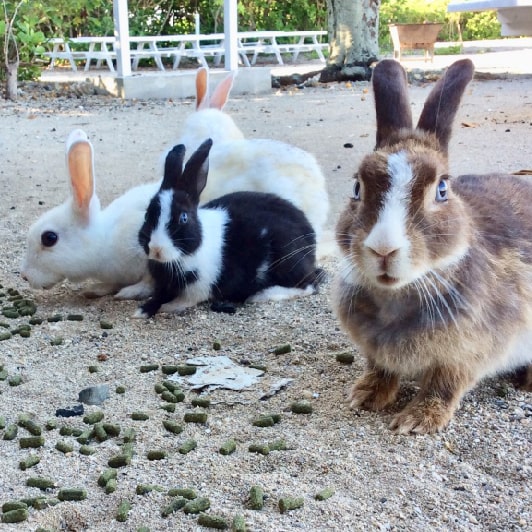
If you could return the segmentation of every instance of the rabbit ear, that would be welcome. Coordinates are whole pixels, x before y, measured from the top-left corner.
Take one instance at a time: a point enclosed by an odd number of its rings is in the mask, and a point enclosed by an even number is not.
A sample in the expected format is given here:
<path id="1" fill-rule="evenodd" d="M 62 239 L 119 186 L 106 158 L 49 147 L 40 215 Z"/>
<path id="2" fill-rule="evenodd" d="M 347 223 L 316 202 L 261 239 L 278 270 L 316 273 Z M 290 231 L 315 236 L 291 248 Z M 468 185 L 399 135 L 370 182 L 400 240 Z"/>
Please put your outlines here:
<path id="1" fill-rule="evenodd" d="M 165 160 L 164 177 L 160 189 L 163 190 L 175 189 L 180 180 L 182 175 L 183 163 L 185 152 L 185 146 L 181 144 L 173 147 L 168 153 Z"/>
<path id="2" fill-rule="evenodd" d="M 196 77 L 196 110 L 207 108 L 209 106 L 208 91 L 208 69 L 205 67 L 201 67 L 197 70 Z"/>
<path id="3" fill-rule="evenodd" d="M 417 126 L 421 130 L 435 133 L 440 143 L 442 151 L 447 152 L 449 140 L 454 119 L 463 94 L 467 85 L 472 79 L 474 71 L 473 63 L 468 59 L 463 59 L 456 62 L 449 66 L 446 71 L 433 88 L 426 101 Z"/>
<path id="4" fill-rule="evenodd" d="M 209 108 L 215 108 L 219 110 L 222 110 L 228 100 L 230 92 L 233 86 L 234 78 L 234 72 L 231 72 L 221 81 L 215 89 L 209 103 Z"/>
<path id="5" fill-rule="evenodd" d="M 95 186 L 93 162 L 93 154 L 92 147 L 85 132 L 81 130 L 73 130 L 69 136 L 66 143 L 67 159 L 67 164 L 73 193 L 74 207 L 81 216 L 87 220 L 89 219 L 89 208 L 91 200 L 95 193 Z"/>
<path id="6" fill-rule="evenodd" d="M 208 158 L 212 143 L 212 139 L 208 139 L 200 145 L 187 162 L 184 169 L 180 187 L 179 188 L 186 191 L 196 203 L 199 203 L 199 198 L 201 193 L 206 186 L 209 166 Z"/>
<path id="7" fill-rule="evenodd" d="M 406 73 L 398 61 L 387 59 L 379 62 L 373 71 L 372 80 L 376 111 L 377 125 L 376 148 L 379 148 L 386 144 L 392 134 L 402 128 L 412 128 L 412 118 L 409 100 Z"/>

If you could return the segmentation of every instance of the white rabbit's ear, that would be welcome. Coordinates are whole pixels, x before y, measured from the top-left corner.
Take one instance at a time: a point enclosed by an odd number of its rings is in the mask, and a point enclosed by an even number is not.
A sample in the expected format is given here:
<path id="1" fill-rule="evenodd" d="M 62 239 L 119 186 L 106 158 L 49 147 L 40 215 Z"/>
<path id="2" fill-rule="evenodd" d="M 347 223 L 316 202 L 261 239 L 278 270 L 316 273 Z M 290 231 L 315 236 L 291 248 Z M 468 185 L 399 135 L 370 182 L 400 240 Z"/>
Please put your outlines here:
<path id="1" fill-rule="evenodd" d="M 218 85 L 215 89 L 209 102 L 209 107 L 217 109 L 222 110 L 228 100 L 230 92 L 233 86 L 234 78 L 234 72 L 230 72 Z"/>
<path id="2" fill-rule="evenodd" d="M 67 164 L 73 193 L 74 209 L 84 218 L 88 221 L 89 217 L 89 206 L 95 190 L 92 147 L 85 133 L 80 130 L 74 130 L 69 136 L 66 143 L 67 153 Z"/>
<path id="3" fill-rule="evenodd" d="M 209 107 L 208 88 L 208 68 L 202 67 L 197 70 L 196 77 L 196 110 L 204 109 Z"/>

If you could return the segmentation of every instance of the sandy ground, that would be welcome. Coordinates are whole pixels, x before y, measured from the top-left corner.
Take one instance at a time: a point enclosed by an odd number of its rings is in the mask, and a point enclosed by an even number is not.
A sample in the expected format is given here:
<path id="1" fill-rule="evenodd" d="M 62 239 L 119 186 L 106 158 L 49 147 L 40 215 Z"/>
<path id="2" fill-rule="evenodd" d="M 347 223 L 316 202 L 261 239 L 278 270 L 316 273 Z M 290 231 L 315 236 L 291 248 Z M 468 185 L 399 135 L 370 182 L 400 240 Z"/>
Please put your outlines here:
<path id="1" fill-rule="evenodd" d="M 23 382 L 16 387 L 0 380 L 0 414 L 10 426 L 25 412 L 42 428 L 52 418 L 61 426 L 87 428 L 81 417 L 55 418 L 56 409 L 77 404 L 78 392 L 88 386 L 107 382 L 111 397 L 100 406 L 85 406 L 85 412 L 102 411 L 107 422 L 120 424 L 122 434 L 99 443 L 93 439 L 94 455 L 82 456 L 77 438 L 43 429 L 44 447 L 21 450 L 20 439 L 30 434 L 21 427 L 15 440 L 5 440 L 0 429 L 0 503 L 38 496 L 53 500 L 59 488 L 74 487 L 87 490 L 87 500 L 30 510 L 28 520 L 18 525 L 0 524 L 1 530 L 138 530 L 142 525 L 152 530 L 202 530 L 195 516 L 179 511 L 163 519 L 160 512 L 171 500 L 166 491 L 173 487 L 189 487 L 210 500 L 210 514 L 225 517 L 230 524 L 235 515 L 242 515 L 250 531 L 329 530 L 532 530 L 531 397 L 501 378 L 486 381 L 467 395 L 447 430 L 435 436 L 395 436 L 387 427 L 394 409 L 379 414 L 349 411 L 345 402 L 347 389 L 363 369 L 363 359 L 356 353 L 352 365 L 337 363 L 335 354 L 355 351 L 339 327 L 329 305 L 329 283 L 318 295 L 288 302 L 244 306 L 234 315 L 216 314 L 203 305 L 181 315 L 159 315 L 149 322 L 129 319 L 137 303 L 83 299 L 79 286 L 66 283 L 45 292 L 31 292 L 19 275 L 27 227 L 38 215 L 67 198 L 63 145 L 68 132 L 77 126 L 86 130 L 95 144 L 99 196 L 104 204 L 132 185 L 156 178 L 160 152 L 177 138 L 183 118 L 193 109 L 190 101 L 124 102 L 101 96 L 78 97 L 52 90 L 26 93 L 18 103 L 1 102 L 0 283 L 35 300 L 38 316 L 81 314 L 84 320 L 36 324 L 29 339 L 17 335 L 0 343 L 0 362 L 10 379 L 19 374 Z M 337 84 L 232 99 L 226 108 L 248 137 L 267 137 L 288 141 L 315 154 L 327 177 L 332 209 L 328 226 L 332 228 L 350 193 L 352 174 L 363 155 L 373 148 L 375 130 L 373 104 L 367 84 Z M 531 168 L 532 108 L 532 78 L 510 78 L 502 80 L 474 81 L 466 92 L 450 148 L 452 172 L 516 171 Z M 153 387 L 165 378 L 160 369 L 142 374 L 141 365 L 182 363 L 192 356 L 228 355 L 234 362 L 267 366 L 265 376 L 245 391 L 211 390 L 201 394 L 212 399 L 206 424 L 182 423 L 196 393 L 184 382 L 185 399 L 172 414 L 165 411 Z M 97 482 L 109 459 L 123 450 L 123 433 L 132 426 L 137 432 L 131 464 L 118 469 L 116 492 L 107 495 Z M 287 450 L 272 451 L 266 456 L 249 452 L 248 445 L 270 443 L 283 437 Z M 266 494 L 263 510 L 252 510 L 246 504 L 251 486 L 260 485 Z M 431 84 L 411 87 L 412 112 L 417 116 Z M 270 428 L 254 427 L 251 421 L 264 412 L 280 414 L 281 421 Z M 286 496 L 303 497 L 304 507 L 280 513 L 277 501 Z M 26 485 L 28 477 L 52 478 L 56 486 L 44 492 Z M 292 401 L 306 399 L 313 405 L 313 414 L 297 415 L 289 411 Z M 121 500 L 132 503 L 127 522 L 119 523 L 114 517 Z M 163 429 L 162 420 L 173 419 L 185 427 L 177 436 Z M 229 438 L 236 440 L 236 452 L 224 457 L 217 450 Z M 29 455 L 39 455 L 40 463 L 23 472 L 18 463 Z M 293 379 L 290 384 L 267 399 L 260 400 L 281 379 Z M 156 484 L 165 490 L 136 495 L 138 484 Z M 193 437 L 198 447 L 188 454 L 178 453 L 179 446 Z M 329 486 L 336 493 L 325 501 L 314 500 L 315 493 Z M 148 461 L 148 450 L 165 449 L 166 459 Z M 74 445 L 67 455 L 54 448 L 62 440 Z M 288 342 L 292 352 L 276 355 L 271 350 Z M 332 275 L 337 261 L 332 257 L 321 264 Z M 147 421 L 131 420 L 132 411 L 148 413 Z M 28 321 L 0 319 L 12 328 Z M 101 330 L 101 319 L 112 322 L 113 330 Z M 408 385 L 401 397 L 403 403 L 414 390 Z M 50 345 L 56 337 L 63 337 L 62 345 Z M 126 387 L 123 394 L 114 393 L 118 385 Z"/>

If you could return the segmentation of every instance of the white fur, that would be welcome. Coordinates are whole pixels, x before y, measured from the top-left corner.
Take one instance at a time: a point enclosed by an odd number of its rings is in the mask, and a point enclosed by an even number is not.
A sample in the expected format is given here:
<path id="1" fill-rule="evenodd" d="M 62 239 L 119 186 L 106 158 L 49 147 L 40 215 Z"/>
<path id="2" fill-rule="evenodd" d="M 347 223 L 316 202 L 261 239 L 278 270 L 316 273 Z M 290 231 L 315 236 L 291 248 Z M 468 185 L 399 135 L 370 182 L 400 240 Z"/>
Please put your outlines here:
<path id="1" fill-rule="evenodd" d="M 248 298 L 247 302 L 253 303 L 271 301 L 279 301 L 311 295 L 315 293 L 315 289 L 313 285 L 309 285 L 305 288 L 285 287 L 279 286 L 275 286 L 269 287 Z"/>

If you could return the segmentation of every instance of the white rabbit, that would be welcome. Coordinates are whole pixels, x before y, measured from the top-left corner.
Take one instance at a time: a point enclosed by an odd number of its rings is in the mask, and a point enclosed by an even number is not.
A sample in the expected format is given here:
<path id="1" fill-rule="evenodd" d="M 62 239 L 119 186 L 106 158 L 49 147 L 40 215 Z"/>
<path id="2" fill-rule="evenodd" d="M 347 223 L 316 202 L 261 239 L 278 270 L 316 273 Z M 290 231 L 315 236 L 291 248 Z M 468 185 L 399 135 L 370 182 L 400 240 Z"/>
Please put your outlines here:
<path id="1" fill-rule="evenodd" d="M 99 296 L 115 292 L 119 298 L 143 298 L 150 294 L 151 286 L 145 277 L 147 261 L 138 244 L 137 237 L 149 200 L 159 188 L 160 181 L 131 189 L 115 200 L 102 211 L 95 190 L 92 147 L 84 131 L 76 130 L 69 137 L 66 144 L 67 163 L 73 195 L 63 204 L 47 212 L 30 228 L 27 238 L 27 248 L 21 275 L 35 288 L 49 288 L 63 280 L 80 281 L 92 279 L 100 282 L 84 292 L 86 296 Z M 266 139 L 249 140 L 241 138 L 242 134 L 229 116 L 222 111 L 232 86 L 233 74 L 226 77 L 215 90 L 211 99 L 207 94 L 206 70 L 200 69 L 197 76 L 197 110 L 188 118 L 179 142 L 192 152 L 207 138 L 213 138 L 214 142 L 211 152 L 209 181 L 200 198 L 201 204 L 228 193 L 240 191 L 252 191 L 273 193 L 291 202 L 303 211 L 314 229 L 319 247 L 329 208 L 325 178 L 315 158 L 307 152 L 283 142 Z"/>

